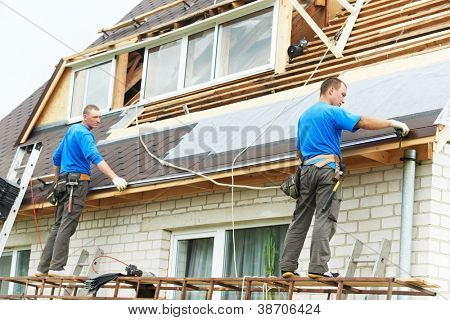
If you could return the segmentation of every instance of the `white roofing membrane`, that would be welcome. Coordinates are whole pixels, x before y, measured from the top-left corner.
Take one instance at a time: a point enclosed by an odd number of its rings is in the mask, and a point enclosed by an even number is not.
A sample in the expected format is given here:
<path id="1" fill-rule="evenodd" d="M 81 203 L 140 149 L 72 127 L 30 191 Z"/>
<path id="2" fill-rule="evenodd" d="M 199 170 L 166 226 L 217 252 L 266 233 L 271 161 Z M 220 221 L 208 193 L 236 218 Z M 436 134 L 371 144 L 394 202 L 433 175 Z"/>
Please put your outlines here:
<path id="1" fill-rule="evenodd" d="M 258 106 L 206 118 L 200 120 L 192 131 L 184 136 L 180 143 L 166 154 L 165 160 L 172 159 L 204 153 L 219 153 L 267 143 L 271 143 L 296 137 L 297 123 L 299 117 L 303 111 L 318 100 L 318 91 L 304 96 L 299 96 L 272 103 L 258 105 Z M 443 108 L 450 98 L 450 57 L 438 62 L 419 67 L 409 66 L 408 69 L 352 82 L 348 82 L 348 93 L 344 108 L 353 113 L 374 116 L 387 119 Z M 254 143 L 255 138 L 270 125 L 267 131 Z M 347 73 L 342 77 L 345 81 Z"/>

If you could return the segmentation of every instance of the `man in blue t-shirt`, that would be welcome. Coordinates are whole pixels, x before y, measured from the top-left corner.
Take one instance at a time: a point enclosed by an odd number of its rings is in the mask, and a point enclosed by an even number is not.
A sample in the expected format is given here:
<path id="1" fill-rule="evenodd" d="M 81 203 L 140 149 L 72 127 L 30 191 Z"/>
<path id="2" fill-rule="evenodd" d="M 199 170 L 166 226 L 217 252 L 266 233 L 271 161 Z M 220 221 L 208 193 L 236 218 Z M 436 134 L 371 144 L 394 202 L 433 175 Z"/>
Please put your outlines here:
<path id="1" fill-rule="evenodd" d="M 280 264 L 283 278 L 297 277 L 298 260 L 315 212 L 315 219 L 311 243 L 308 273 L 310 278 L 331 277 L 337 277 L 339 273 L 333 273 L 328 270 L 328 263 L 331 256 L 329 242 L 335 233 L 341 199 L 340 194 L 340 188 L 335 192 L 330 205 L 325 205 L 332 192 L 340 173 L 342 160 L 340 145 L 343 130 L 354 132 L 360 128 L 374 130 L 391 127 L 400 131 L 404 137 L 410 132 L 406 124 L 393 120 L 387 120 L 373 117 L 357 115 L 346 111 L 340 107 L 344 102 L 347 92 L 347 87 L 344 82 L 336 78 L 329 78 L 322 83 L 320 90 L 320 98 L 318 102 L 306 110 L 301 116 L 298 122 L 297 143 L 298 154 L 301 162 L 300 183 L 300 189 L 292 221 L 288 229 Z"/>
<path id="2" fill-rule="evenodd" d="M 64 136 L 53 155 L 54 171 L 56 184 L 54 190 L 57 202 L 55 222 L 51 229 L 37 268 L 36 276 L 64 276 L 69 275 L 64 268 L 67 263 L 68 257 L 70 237 L 75 233 L 84 205 L 90 179 L 91 171 L 90 167 L 91 163 L 97 166 L 104 174 L 108 176 L 119 191 L 123 191 L 127 185 L 126 180 L 117 176 L 99 153 L 95 144 L 95 140 L 91 130 L 98 127 L 101 117 L 101 113 L 98 107 L 94 105 L 87 105 L 83 111 L 83 119 L 82 123 L 71 126 Z"/>

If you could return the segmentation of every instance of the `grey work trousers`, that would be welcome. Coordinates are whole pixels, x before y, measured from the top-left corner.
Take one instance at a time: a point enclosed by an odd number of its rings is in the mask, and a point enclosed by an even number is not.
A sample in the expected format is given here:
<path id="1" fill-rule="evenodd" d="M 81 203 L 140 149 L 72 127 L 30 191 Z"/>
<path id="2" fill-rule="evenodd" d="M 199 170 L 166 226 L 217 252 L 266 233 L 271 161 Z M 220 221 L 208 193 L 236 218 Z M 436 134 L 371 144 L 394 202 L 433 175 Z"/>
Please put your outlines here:
<path id="1" fill-rule="evenodd" d="M 78 185 L 73 187 L 72 202 L 72 209 L 70 213 L 68 211 L 70 187 L 67 187 L 67 190 L 58 203 L 55 214 L 55 222 L 50 231 L 50 233 L 43 251 L 40 260 L 37 270 L 43 273 L 48 273 L 49 270 L 63 270 L 67 262 L 68 258 L 70 237 L 75 233 L 84 205 L 86 196 L 88 192 L 88 181 L 79 181 Z"/>
<path id="2" fill-rule="evenodd" d="M 341 199 L 340 186 L 335 194 L 330 205 L 327 210 L 321 210 L 332 191 L 335 185 L 334 176 L 334 170 L 328 167 L 319 168 L 313 165 L 309 166 L 305 166 L 301 169 L 300 188 L 300 194 L 297 200 L 293 218 L 287 232 L 285 240 L 283 253 L 280 262 L 280 267 L 282 271 L 295 271 L 298 267 L 298 260 L 302 249 L 315 212 L 315 218 L 310 251 L 310 260 L 308 272 L 317 273 L 323 273 L 328 271 L 328 265 L 331 255 L 329 243 L 336 230 L 336 226 L 337 222 Z"/>

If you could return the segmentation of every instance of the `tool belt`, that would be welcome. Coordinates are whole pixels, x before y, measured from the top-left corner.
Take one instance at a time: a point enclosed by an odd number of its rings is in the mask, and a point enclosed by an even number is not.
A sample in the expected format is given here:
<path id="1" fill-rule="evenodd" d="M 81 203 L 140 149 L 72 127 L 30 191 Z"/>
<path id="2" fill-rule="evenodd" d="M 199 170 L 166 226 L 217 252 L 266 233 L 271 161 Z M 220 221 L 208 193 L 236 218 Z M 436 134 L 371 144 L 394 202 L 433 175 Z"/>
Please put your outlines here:
<path id="1" fill-rule="evenodd" d="M 82 181 L 90 181 L 90 176 L 86 174 L 82 173 L 64 173 L 59 176 L 58 180 L 54 183 L 47 197 L 47 199 L 51 204 L 55 205 L 64 199 L 67 194 L 68 185 L 70 187 L 73 192 L 73 186 L 77 185 Z"/>
<path id="2" fill-rule="evenodd" d="M 313 165 L 319 168 L 321 168 L 328 164 L 328 163 L 333 162 L 335 163 L 335 174 L 334 179 L 337 181 L 341 181 L 344 179 L 344 175 L 346 170 L 345 164 L 343 163 L 342 158 L 336 155 L 332 154 L 321 154 L 309 159 L 305 160 L 304 165 Z M 319 158 L 320 160 L 312 164 L 311 163 L 316 160 L 318 160 Z"/>

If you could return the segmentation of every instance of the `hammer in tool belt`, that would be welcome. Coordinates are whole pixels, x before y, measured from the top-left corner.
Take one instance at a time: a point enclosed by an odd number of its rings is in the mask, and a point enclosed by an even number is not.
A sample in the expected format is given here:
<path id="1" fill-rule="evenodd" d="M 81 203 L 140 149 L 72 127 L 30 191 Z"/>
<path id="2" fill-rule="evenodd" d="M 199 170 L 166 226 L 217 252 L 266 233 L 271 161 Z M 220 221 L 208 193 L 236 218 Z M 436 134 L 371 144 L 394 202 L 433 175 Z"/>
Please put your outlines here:
<path id="1" fill-rule="evenodd" d="M 67 177 L 67 181 L 66 184 L 70 189 L 69 199 L 68 206 L 68 213 L 71 213 L 72 211 L 73 196 L 73 192 L 74 186 L 77 186 L 78 184 L 78 180 L 74 177 L 69 174 Z"/>
<path id="2" fill-rule="evenodd" d="M 337 181 L 331 193 L 325 202 L 325 203 L 322 209 L 324 211 L 328 210 L 328 209 L 330 206 L 333 198 L 340 184 L 343 180 L 344 175 L 344 171 L 343 170 L 339 170 L 339 171 L 334 178 L 337 180 Z"/>

